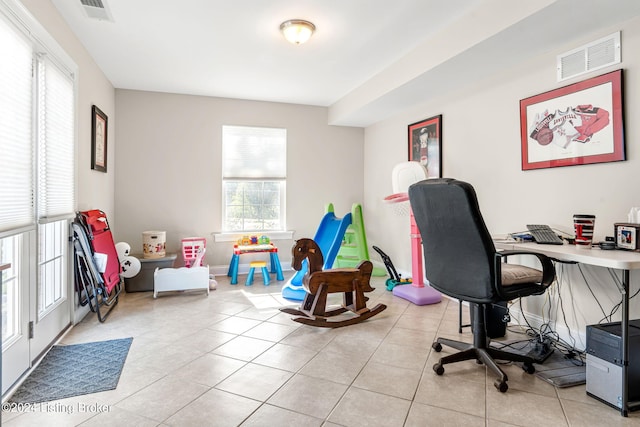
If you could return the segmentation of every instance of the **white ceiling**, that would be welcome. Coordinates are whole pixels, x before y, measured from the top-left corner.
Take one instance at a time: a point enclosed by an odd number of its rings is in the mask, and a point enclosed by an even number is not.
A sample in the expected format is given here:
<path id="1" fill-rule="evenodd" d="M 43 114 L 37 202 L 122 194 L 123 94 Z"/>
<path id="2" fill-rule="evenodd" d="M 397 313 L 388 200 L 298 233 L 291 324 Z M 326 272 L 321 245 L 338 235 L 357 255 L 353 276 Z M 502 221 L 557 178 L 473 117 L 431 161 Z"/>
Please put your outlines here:
<path id="1" fill-rule="evenodd" d="M 561 43 L 640 14 L 640 0 L 536 0 L 520 1 L 504 0 L 342 0 L 102 0 L 114 21 L 89 18 L 79 0 L 51 0 L 98 65 L 116 88 L 303 104 L 329 107 L 330 123 L 343 125 L 366 126 L 419 103 L 458 82 L 476 79 Z M 310 42 L 296 47 L 285 41 L 279 31 L 280 22 L 293 18 L 307 19 L 318 27 Z"/>

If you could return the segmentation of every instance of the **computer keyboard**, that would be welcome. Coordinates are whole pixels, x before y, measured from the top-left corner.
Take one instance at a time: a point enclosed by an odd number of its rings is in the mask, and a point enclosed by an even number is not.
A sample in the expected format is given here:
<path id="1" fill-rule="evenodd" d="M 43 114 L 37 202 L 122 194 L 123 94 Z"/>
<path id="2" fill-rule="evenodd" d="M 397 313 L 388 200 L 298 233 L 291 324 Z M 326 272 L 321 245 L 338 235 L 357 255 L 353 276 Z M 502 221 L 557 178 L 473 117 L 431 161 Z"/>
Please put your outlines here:
<path id="1" fill-rule="evenodd" d="M 547 225 L 537 224 L 530 224 L 526 226 L 528 230 L 533 237 L 536 243 L 541 244 L 551 244 L 562 245 L 563 243 L 562 239 Z"/>

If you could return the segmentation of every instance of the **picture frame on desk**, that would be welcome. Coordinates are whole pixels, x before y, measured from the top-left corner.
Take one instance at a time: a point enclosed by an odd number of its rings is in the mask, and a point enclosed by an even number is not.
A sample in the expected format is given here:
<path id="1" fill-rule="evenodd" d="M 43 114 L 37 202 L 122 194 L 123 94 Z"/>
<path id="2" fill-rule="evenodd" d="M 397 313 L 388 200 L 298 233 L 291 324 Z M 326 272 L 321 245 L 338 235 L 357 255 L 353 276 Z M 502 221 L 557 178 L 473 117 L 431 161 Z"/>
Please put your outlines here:
<path id="1" fill-rule="evenodd" d="M 107 171 L 107 142 L 108 119 L 107 115 L 100 110 L 96 105 L 92 105 L 92 124 L 91 147 L 91 169 L 106 173 Z"/>
<path id="2" fill-rule="evenodd" d="M 598 163 L 621 161 L 625 159 L 622 69 L 520 100 L 521 159 L 523 171 L 537 169 Z"/>
<path id="3" fill-rule="evenodd" d="M 640 224 L 632 223 L 615 223 L 614 226 L 615 230 L 614 231 L 616 249 L 619 249 L 633 251 L 640 251 Z"/>
<path id="4" fill-rule="evenodd" d="M 442 115 L 438 115 L 433 117 L 408 125 L 408 161 L 419 161 L 427 170 L 427 177 L 442 178 Z"/>

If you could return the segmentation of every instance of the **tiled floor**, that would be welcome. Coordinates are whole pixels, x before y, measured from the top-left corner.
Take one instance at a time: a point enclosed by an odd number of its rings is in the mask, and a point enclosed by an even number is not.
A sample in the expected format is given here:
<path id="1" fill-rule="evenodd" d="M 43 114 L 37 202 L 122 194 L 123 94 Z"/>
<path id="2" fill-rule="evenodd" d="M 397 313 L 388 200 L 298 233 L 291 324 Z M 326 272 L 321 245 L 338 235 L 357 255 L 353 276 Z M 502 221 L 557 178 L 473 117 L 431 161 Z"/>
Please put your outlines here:
<path id="1" fill-rule="evenodd" d="M 128 337 L 134 338 L 119 384 L 115 390 L 51 402 L 33 412 L 21 414 L 2 412 L 2 424 L 9 426 L 380 426 L 615 426 L 640 425 L 640 414 L 632 413 L 629 418 L 587 396 L 584 386 L 557 389 L 513 364 L 503 366 L 509 376 L 509 391 L 503 394 L 495 390 L 493 374 L 487 375 L 484 367 L 472 361 L 447 366 L 444 376 L 437 376 L 431 368 L 439 356 L 431 348 L 432 339 L 440 335 L 471 341 L 469 329 L 458 335 L 457 302 L 444 299 L 440 304 L 417 306 L 393 296 L 384 286 L 384 278 L 374 278 L 375 291 L 369 294 L 369 307 L 379 302 L 389 307 L 380 314 L 360 324 L 334 329 L 315 328 L 293 322 L 290 316 L 279 312 L 277 307 L 294 304 L 280 297 L 281 283 L 273 281 L 267 288 L 258 281 L 252 286 L 230 285 L 227 277 L 218 277 L 218 288 L 208 296 L 201 292 L 166 293 L 154 300 L 151 292 L 125 294 L 112 315 L 101 325 L 92 313 L 64 337 L 61 344 L 68 344 Z M 442 354 L 453 352 L 445 347 Z"/>

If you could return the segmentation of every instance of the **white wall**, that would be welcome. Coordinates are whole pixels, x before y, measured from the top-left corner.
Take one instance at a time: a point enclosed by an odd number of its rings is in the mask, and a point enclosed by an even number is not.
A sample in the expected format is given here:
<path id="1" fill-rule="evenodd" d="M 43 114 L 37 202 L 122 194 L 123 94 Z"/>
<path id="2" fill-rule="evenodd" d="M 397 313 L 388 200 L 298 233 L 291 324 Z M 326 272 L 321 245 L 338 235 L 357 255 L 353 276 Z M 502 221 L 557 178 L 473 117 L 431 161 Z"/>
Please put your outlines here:
<path id="1" fill-rule="evenodd" d="M 574 40 L 562 49 L 537 57 L 473 86 L 460 82 L 460 89 L 443 97 L 426 101 L 421 107 L 368 127 L 365 132 L 365 214 L 368 220 L 369 243 L 377 245 L 389 253 L 397 268 L 410 273 L 411 261 L 408 218 L 397 218 L 381 200 L 391 192 L 391 171 L 394 165 L 407 159 L 407 124 L 443 113 L 443 176 L 469 181 L 476 189 L 485 221 L 492 234 L 502 234 L 524 230 L 527 223 L 544 223 L 572 233 L 572 214 L 577 213 L 591 213 L 597 216 L 595 233 L 598 240 L 613 234 L 613 222 L 625 221 L 630 206 L 640 206 L 640 194 L 635 183 L 640 182 L 640 166 L 636 119 L 639 106 L 637 86 L 640 81 L 638 58 L 635 54 L 640 48 L 640 20 L 636 19 L 619 26 L 600 31 L 583 40 Z M 613 70 L 624 68 L 625 134 L 627 161 L 527 171 L 521 171 L 519 101 L 524 98 Z M 555 55 L 617 31 L 622 30 L 622 64 L 562 83 L 556 83 Z M 567 268 L 568 279 L 573 285 L 573 295 L 567 295 L 566 305 L 575 304 L 576 313 L 570 314 L 570 327 L 583 331 L 584 324 L 598 322 L 603 316 L 575 268 Z M 587 267 L 587 277 L 607 310 L 611 308 L 610 301 L 619 301 L 619 295 L 606 270 Z M 541 300 L 528 299 L 531 313 L 540 315 Z M 636 301 L 632 306 L 632 316 L 640 316 L 640 306 Z M 632 273 L 632 289 L 637 289 L 639 280 L 636 274 Z"/>
<path id="2" fill-rule="evenodd" d="M 22 3 L 73 60 L 79 69 L 76 81 L 77 96 L 76 111 L 77 128 L 76 201 L 78 210 L 100 209 L 106 212 L 112 228 L 117 229 L 117 221 L 115 217 L 114 200 L 115 175 L 114 164 L 116 147 L 115 130 L 115 94 L 113 86 L 97 66 L 82 44 L 75 36 L 49 0 L 22 0 Z M 91 170 L 91 105 L 97 105 L 108 117 L 108 146 L 107 157 L 108 173 L 103 173 Z M 75 322 L 80 321 L 89 311 L 88 306 L 82 307 L 76 304 L 73 315 Z M 70 293 L 74 289 L 73 284 L 69 283 Z"/>
<path id="3" fill-rule="evenodd" d="M 469 181 L 475 186 L 489 230 L 496 234 L 520 230 L 529 222 L 542 222 L 570 231 L 572 214 L 577 212 L 597 214 L 596 239 L 612 233 L 613 223 L 625 219 L 629 206 L 640 206 L 640 194 L 633 185 L 640 180 L 635 118 L 638 114 L 638 60 L 636 53 L 640 47 L 639 19 L 595 33 L 590 37 L 569 42 L 564 48 L 537 57 L 471 87 L 462 81 L 458 90 L 427 101 L 423 105 L 363 129 L 328 126 L 326 108 L 120 90 L 116 91 L 48 0 L 22 0 L 24 4 L 78 65 L 78 209 L 98 208 L 107 212 L 117 240 L 129 241 L 134 248 L 141 248 L 141 232 L 152 228 L 168 231 L 168 250 L 177 251 L 180 238 L 197 234 L 209 238 L 208 263 L 219 266 L 228 263 L 230 244 L 212 244 L 211 233 L 220 231 L 220 128 L 224 124 L 286 127 L 289 131 L 288 224 L 297 237 L 313 236 L 328 202 L 334 202 L 338 216 L 349 211 L 352 203 L 362 202 L 369 245 L 379 245 L 405 274 L 411 272 L 408 218 L 398 217 L 381 200 L 391 193 L 391 171 L 394 165 L 407 159 L 407 124 L 443 113 L 443 175 Z M 625 135 L 627 162 L 526 171 L 520 171 L 519 100 L 563 85 L 555 82 L 555 55 L 622 29 L 626 124 Z M 109 116 L 108 174 L 90 170 L 91 107 L 95 103 Z M 574 290 L 569 324 L 578 329 L 601 318 L 600 310 L 582 284 L 580 275 L 567 269 Z M 619 300 L 605 270 L 587 268 L 586 275 L 605 304 Z M 281 257 L 288 255 L 289 242 L 280 242 Z M 540 301 L 532 301 L 530 313 L 539 313 Z M 632 300 L 632 315 L 639 316 L 640 306 Z M 632 290 L 638 288 L 638 278 L 632 272 Z"/>
<path id="4" fill-rule="evenodd" d="M 181 238 L 196 236 L 207 237 L 207 260 L 210 265 L 228 265 L 233 243 L 213 243 L 212 233 L 221 231 L 221 147 L 222 125 L 239 125 L 287 128 L 287 227 L 295 231 L 294 238 L 313 237 L 324 213 L 325 204 L 333 202 L 337 217 L 350 212 L 352 204 L 363 202 L 363 128 L 327 126 L 327 109 L 319 107 L 126 90 L 116 90 L 116 109 L 119 117 L 116 135 L 120 145 L 116 155 L 116 215 L 119 219 L 116 239 L 129 242 L 135 252 L 142 253 L 142 232 L 148 230 L 163 230 L 167 232 L 167 252 L 179 252 Z M 278 241 L 282 262 L 289 261 L 292 240 Z"/>
<path id="5" fill-rule="evenodd" d="M 106 212 L 112 227 L 117 229 L 114 205 L 114 194 L 115 178 L 114 163 L 116 147 L 115 130 L 116 119 L 115 112 L 115 94 L 113 86 L 105 76 L 59 14 L 57 10 L 49 0 L 21 0 L 25 6 L 74 61 L 78 67 L 77 92 L 77 127 L 78 131 L 77 160 L 77 204 L 79 210 L 100 209 Z M 107 160 L 108 172 L 104 173 L 91 170 L 91 105 L 97 105 L 108 117 L 108 155 Z"/>

